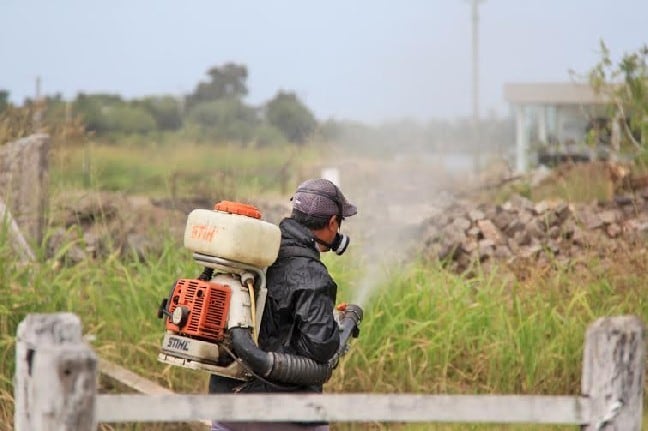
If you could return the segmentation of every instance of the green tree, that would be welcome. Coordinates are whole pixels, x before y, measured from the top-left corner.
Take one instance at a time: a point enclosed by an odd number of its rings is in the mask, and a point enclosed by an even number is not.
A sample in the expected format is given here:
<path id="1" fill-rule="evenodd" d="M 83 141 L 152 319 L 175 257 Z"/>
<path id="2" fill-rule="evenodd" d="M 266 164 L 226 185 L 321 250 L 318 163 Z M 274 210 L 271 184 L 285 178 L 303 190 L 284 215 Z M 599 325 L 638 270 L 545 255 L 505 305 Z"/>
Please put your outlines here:
<path id="1" fill-rule="evenodd" d="M 165 131 L 171 131 L 180 129 L 183 123 L 182 116 L 182 110 L 181 101 L 172 96 L 151 96 L 138 101 L 137 104 L 142 107 L 154 118 L 158 130 Z"/>
<path id="2" fill-rule="evenodd" d="M 288 141 L 293 143 L 302 144 L 312 135 L 317 126 L 317 121 L 312 113 L 298 98 L 293 92 L 289 92 L 279 91 L 275 97 L 266 103 L 265 115 L 268 123 L 280 130 Z"/>
<path id="3" fill-rule="evenodd" d="M 194 106 L 199 103 L 229 98 L 239 99 L 247 95 L 248 91 L 247 86 L 248 71 L 246 66 L 232 63 L 228 63 L 220 67 L 214 66 L 206 72 L 210 79 L 206 82 L 200 82 L 195 89 L 187 98 L 187 106 Z"/>
<path id="4" fill-rule="evenodd" d="M 136 102 L 125 102 L 119 95 L 99 94 L 86 95 L 82 93 L 78 95 L 74 105 L 75 113 L 81 115 L 87 130 L 95 132 L 99 134 L 112 133 L 147 133 L 155 130 L 157 126 L 156 121 L 150 113 Z"/>
<path id="5" fill-rule="evenodd" d="M 106 121 L 109 132 L 125 134 L 142 134 L 151 132 L 156 130 L 157 125 L 151 114 L 141 107 L 125 104 L 121 104 L 105 110 L 102 114 Z"/>
<path id="6" fill-rule="evenodd" d="M 273 126 L 264 123 L 260 125 L 255 129 L 254 134 L 254 138 L 255 144 L 258 148 L 269 147 L 274 147 L 285 144 L 287 142 L 282 132 Z"/>
<path id="7" fill-rule="evenodd" d="M 88 131 L 99 133 L 109 132 L 112 127 L 109 120 L 105 114 L 109 110 L 113 107 L 123 103 L 121 97 L 117 95 L 103 94 L 91 94 L 79 93 L 73 105 L 75 114 L 80 115 Z"/>
<path id="8" fill-rule="evenodd" d="M 232 140 L 240 142 L 248 142 L 253 138 L 254 130 L 258 123 L 256 110 L 244 104 L 241 100 L 234 98 L 223 99 L 201 103 L 191 108 L 187 115 L 187 120 L 190 124 L 197 125 L 202 132 L 203 136 L 211 139 L 222 140 Z"/>
<path id="9" fill-rule="evenodd" d="M 625 137 L 639 150 L 648 151 L 648 45 L 645 45 L 634 52 L 625 53 L 619 62 L 615 64 L 612 60 L 610 52 L 605 43 L 601 40 L 601 59 L 588 74 L 588 80 L 595 91 L 609 98 L 613 105 L 613 114 L 623 119 L 622 124 Z"/>

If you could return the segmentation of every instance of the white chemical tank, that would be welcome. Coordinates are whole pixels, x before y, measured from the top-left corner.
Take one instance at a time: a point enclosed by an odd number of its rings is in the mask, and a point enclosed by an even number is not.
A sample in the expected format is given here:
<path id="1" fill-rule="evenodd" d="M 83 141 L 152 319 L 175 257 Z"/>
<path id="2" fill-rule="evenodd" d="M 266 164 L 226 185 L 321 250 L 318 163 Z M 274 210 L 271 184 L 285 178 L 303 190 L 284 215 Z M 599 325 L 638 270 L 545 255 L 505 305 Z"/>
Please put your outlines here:
<path id="1" fill-rule="evenodd" d="M 184 246 L 192 251 L 251 265 L 258 268 L 265 268 L 272 264 L 277 258 L 281 236 L 278 226 L 260 219 L 262 214 L 253 206 L 236 202 L 222 201 L 215 205 L 214 210 L 204 209 L 194 209 L 188 216 L 184 237 Z"/>

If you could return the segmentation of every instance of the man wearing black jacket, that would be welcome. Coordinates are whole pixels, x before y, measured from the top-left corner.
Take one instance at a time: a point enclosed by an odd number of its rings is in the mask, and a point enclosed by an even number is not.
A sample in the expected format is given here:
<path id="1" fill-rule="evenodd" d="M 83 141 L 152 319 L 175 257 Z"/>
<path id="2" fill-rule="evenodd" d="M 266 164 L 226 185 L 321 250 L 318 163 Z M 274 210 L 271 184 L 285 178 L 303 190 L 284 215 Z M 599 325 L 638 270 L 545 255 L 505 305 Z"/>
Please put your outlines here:
<path id="1" fill-rule="evenodd" d="M 334 316 L 337 286 L 320 259 L 320 253 L 331 250 L 341 255 L 349 243 L 348 237 L 339 233 L 342 221 L 358 212 L 356 206 L 348 202 L 338 187 L 327 179 L 311 179 L 300 184 L 292 199 L 292 214 L 280 222 L 281 242 L 277 260 L 267 269 L 266 286 L 268 290 L 259 336 L 259 347 L 266 352 L 277 352 L 303 356 L 321 364 L 326 364 L 336 353 L 340 343 L 339 328 Z M 246 382 L 212 375 L 209 384 L 209 393 L 322 392 L 322 385 L 299 386 L 280 384 L 266 380 L 256 379 Z M 325 431 L 329 429 L 327 424 L 268 423 L 221 423 L 213 422 L 211 431 L 249 431 L 276 430 Z"/>

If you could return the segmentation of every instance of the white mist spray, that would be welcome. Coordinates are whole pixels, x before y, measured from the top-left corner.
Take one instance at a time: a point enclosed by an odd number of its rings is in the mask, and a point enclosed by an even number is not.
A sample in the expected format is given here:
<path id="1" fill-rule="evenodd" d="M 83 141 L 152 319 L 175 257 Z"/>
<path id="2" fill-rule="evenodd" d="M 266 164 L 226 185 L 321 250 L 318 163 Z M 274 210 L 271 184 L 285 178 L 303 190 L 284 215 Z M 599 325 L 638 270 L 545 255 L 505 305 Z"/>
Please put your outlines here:
<path id="1" fill-rule="evenodd" d="M 350 200 L 358 205 L 358 215 L 349 220 L 347 227 L 352 238 L 352 246 L 359 262 L 364 262 L 363 275 L 354 283 L 352 303 L 366 307 L 380 287 L 384 286 L 391 270 L 403 266 L 419 238 L 422 221 L 439 212 L 448 202 L 443 202 L 437 188 L 440 182 L 430 183 L 430 176 L 423 174 L 429 170 L 420 168 L 424 163 L 413 157 L 414 161 L 383 161 L 377 166 L 373 161 L 375 172 L 356 172 L 353 179 L 347 179 L 347 173 L 342 172 L 346 185 L 344 192 Z"/>

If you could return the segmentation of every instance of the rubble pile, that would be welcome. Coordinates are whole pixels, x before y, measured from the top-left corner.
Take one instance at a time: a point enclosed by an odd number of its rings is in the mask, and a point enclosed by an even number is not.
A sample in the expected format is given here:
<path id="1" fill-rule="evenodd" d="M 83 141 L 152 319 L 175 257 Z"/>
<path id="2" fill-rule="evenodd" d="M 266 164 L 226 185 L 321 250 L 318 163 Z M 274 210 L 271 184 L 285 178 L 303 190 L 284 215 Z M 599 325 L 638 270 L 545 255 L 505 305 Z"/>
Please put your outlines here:
<path id="1" fill-rule="evenodd" d="M 487 265 L 495 259 L 512 263 L 523 260 L 546 264 L 553 262 L 567 262 L 588 252 L 598 253 L 602 257 L 623 248 L 644 246 L 642 239 L 648 232 L 648 191 L 635 197 L 622 197 L 609 203 L 571 204 L 561 201 L 544 201 L 536 203 L 518 195 L 501 204 L 471 206 L 465 202 L 454 203 L 443 212 L 428 219 L 420 227 L 419 235 L 423 239 L 423 252 L 427 257 L 441 259 L 458 271 L 464 271 L 477 261 Z"/>

